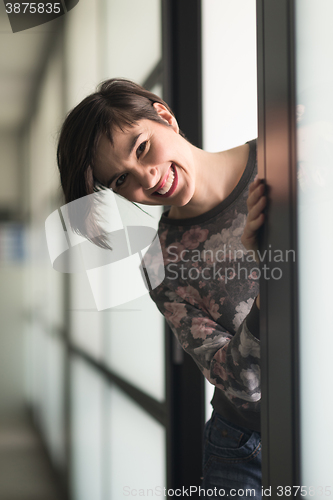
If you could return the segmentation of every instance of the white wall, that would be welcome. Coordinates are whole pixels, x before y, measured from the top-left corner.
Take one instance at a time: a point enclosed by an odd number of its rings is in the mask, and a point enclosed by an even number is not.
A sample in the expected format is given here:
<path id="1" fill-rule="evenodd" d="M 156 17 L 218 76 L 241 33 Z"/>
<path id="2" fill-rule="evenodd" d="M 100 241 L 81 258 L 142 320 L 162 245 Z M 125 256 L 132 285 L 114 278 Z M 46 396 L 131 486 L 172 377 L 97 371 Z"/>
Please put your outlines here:
<path id="1" fill-rule="evenodd" d="M 202 28 L 203 46 L 202 50 L 203 68 L 203 115 L 204 149 L 211 151 L 219 151 L 236 146 L 257 137 L 257 100 L 256 77 L 256 0 L 202 0 Z"/>

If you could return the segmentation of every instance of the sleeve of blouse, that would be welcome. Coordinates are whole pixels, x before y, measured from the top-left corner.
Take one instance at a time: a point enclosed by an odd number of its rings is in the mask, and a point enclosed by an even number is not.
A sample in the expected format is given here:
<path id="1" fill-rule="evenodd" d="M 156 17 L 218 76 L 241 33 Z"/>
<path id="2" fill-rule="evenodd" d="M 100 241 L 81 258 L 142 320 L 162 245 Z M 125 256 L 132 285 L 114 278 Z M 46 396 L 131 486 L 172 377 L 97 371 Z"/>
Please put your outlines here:
<path id="1" fill-rule="evenodd" d="M 259 329 L 259 312 L 255 299 L 250 311 L 239 327 L 234 335 L 227 331 L 197 304 L 192 303 L 166 287 L 162 285 L 150 292 L 150 296 L 164 316 L 185 351 L 191 355 L 208 381 L 222 390 L 235 406 L 256 410 L 261 396 L 260 385 L 260 352 Z"/>

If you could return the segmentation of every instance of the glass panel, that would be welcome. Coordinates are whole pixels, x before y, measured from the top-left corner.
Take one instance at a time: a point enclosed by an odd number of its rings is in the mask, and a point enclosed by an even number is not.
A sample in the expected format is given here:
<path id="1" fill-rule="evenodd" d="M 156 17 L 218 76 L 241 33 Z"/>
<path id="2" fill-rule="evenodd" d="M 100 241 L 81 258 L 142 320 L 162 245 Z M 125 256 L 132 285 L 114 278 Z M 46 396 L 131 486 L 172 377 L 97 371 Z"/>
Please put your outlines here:
<path id="1" fill-rule="evenodd" d="M 331 263 L 331 249 L 333 245 L 332 221 L 333 217 L 333 99 L 332 95 L 333 77 L 333 67 L 331 63 L 333 56 L 332 33 L 333 3 L 329 0 L 296 0 L 296 24 L 297 98 L 298 210 L 299 284 L 301 407 L 301 458 L 302 484 L 315 489 L 307 491 L 309 496 L 332 495 L 333 456 L 331 452 L 333 440 L 330 430 L 333 411 L 331 379 L 331 354 L 333 350 L 333 339 L 331 323 L 331 313 L 333 269 Z"/>
<path id="2" fill-rule="evenodd" d="M 71 362 L 71 389 L 72 398 L 71 403 L 72 413 L 71 417 L 72 455 L 71 483 L 73 498 L 75 500 L 102 500 L 102 474 L 103 470 L 102 455 L 102 444 L 105 439 L 102 433 L 102 413 L 103 379 L 83 361 L 74 357 Z"/>
<path id="3" fill-rule="evenodd" d="M 44 389 L 43 399 L 44 413 L 44 420 L 45 436 L 53 459 L 55 463 L 64 464 L 65 453 L 64 444 L 65 446 L 64 431 L 64 409 L 63 405 L 64 401 L 64 346 L 62 342 L 58 337 L 45 336 L 45 350 L 42 352 L 45 360 L 45 370 L 43 371 Z"/>
<path id="4" fill-rule="evenodd" d="M 43 423 L 43 413 L 44 381 L 44 377 L 40 376 L 45 373 L 45 359 L 44 355 L 45 349 L 45 342 L 44 344 L 45 335 L 40 324 L 36 321 L 31 323 L 31 333 L 30 337 L 31 343 L 31 357 L 30 361 L 31 373 L 31 400 L 33 404 L 34 417 L 37 419 L 38 423 Z"/>
<path id="5" fill-rule="evenodd" d="M 121 77 L 128 78 L 142 84 L 155 66 L 162 57 L 161 40 L 161 4 L 160 0 L 123 0 L 120 2 L 117 0 L 104 0 L 106 14 L 104 22 L 106 22 L 105 35 L 107 40 L 105 69 L 108 77 Z"/>
<path id="6" fill-rule="evenodd" d="M 70 319 L 70 334 L 72 342 L 95 358 L 101 358 L 103 351 L 103 313 L 96 310 L 96 305 L 91 290 L 86 273 L 76 273 L 71 275 L 70 280 L 70 300 L 71 304 Z"/>
<path id="7" fill-rule="evenodd" d="M 148 295 L 147 295 L 120 307 L 112 313 L 106 313 L 107 329 L 107 363 L 114 372 L 153 397 L 161 401 L 164 399 L 164 327 L 163 318 Z"/>
<path id="8" fill-rule="evenodd" d="M 61 52 L 58 44 L 51 59 L 49 60 L 44 80 L 39 93 L 39 100 L 33 124 L 30 131 L 30 152 L 26 151 L 26 155 L 29 160 L 29 168 L 26 164 L 25 170 L 30 179 L 26 179 L 25 192 L 30 206 L 27 210 L 31 213 L 30 232 L 27 247 L 27 258 L 33 268 L 25 285 L 26 307 L 38 310 L 38 314 L 46 324 L 61 328 L 64 320 L 63 287 L 63 275 L 54 271 L 51 266 L 45 235 L 45 219 L 51 212 L 54 204 L 58 204 L 59 190 L 59 179 L 56 173 L 56 138 L 62 116 L 62 107 Z"/>
<path id="9" fill-rule="evenodd" d="M 67 102 L 68 110 L 77 104 L 87 95 L 94 91 L 101 78 L 100 68 L 101 56 L 102 52 L 101 31 L 99 21 L 99 14 L 100 0 L 79 2 L 71 12 L 66 15 L 65 46 L 64 55 L 65 53 L 67 85 Z"/>
<path id="10" fill-rule="evenodd" d="M 164 322 L 163 317 L 147 293 L 141 297 L 105 312 L 106 350 L 106 362 L 113 371 L 126 380 L 160 401 L 164 400 Z M 131 223 L 144 226 L 157 227 L 161 211 L 161 207 L 141 207 L 151 214 L 153 218 L 145 214 L 127 202 L 123 202 L 120 211 L 124 225 Z M 118 286 L 117 282 L 112 285 L 112 280 L 109 280 L 109 286 Z"/>
<path id="11" fill-rule="evenodd" d="M 257 98 L 256 75 L 256 0 L 202 0 L 202 36 L 203 134 L 204 149 L 211 151 L 219 151 L 236 146 L 257 137 Z"/>
<path id="12" fill-rule="evenodd" d="M 63 327 L 64 319 L 64 300 L 63 296 L 64 290 L 64 275 L 52 269 L 50 265 L 44 270 L 44 278 L 47 282 L 48 302 L 48 321 L 50 325 L 59 327 L 59 328 Z M 46 267 L 49 263 L 46 260 Z"/>
<path id="13" fill-rule="evenodd" d="M 108 480 L 108 493 L 107 498 L 117 499 L 126 496 L 141 496 L 154 498 L 163 496 L 163 489 L 166 485 L 166 467 L 165 458 L 166 454 L 165 443 L 165 428 L 157 422 L 119 390 L 113 386 L 109 391 L 108 406 L 108 445 L 111 455 L 107 474 Z"/>

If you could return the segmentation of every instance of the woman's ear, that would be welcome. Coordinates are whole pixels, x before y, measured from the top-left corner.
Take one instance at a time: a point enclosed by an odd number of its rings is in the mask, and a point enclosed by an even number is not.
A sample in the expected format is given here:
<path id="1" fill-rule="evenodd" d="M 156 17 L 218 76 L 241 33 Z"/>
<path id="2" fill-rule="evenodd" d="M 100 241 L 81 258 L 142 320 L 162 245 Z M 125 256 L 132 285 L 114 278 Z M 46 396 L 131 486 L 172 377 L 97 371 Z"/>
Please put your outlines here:
<path id="1" fill-rule="evenodd" d="M 160 117 L 164 120 L 173 128 L 176 133 L 179 133 L 179 128 L 177 120 L 163 104 L 156 102 L 153 105 L 156 111 Z"/>

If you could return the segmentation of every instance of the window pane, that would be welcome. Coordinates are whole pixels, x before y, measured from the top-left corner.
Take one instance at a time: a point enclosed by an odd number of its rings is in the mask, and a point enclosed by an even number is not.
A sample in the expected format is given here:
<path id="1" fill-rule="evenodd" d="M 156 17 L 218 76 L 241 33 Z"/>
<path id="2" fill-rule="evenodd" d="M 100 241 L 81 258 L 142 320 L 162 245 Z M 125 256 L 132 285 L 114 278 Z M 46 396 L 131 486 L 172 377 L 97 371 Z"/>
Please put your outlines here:
<path id="1" fill-rule="evenodd" d="M 45 436 L 54 461 L 59 464 L 64 464 L 65 460 L 64 412 L 64 366 L 64 355 L 65 355 L 63 342 L 57 337 L 52 337 L 49 335 L 45 335 L 45 349 L 43 353 L 45 360 L 45 370 L 43 371 L 44 387 L 43 403 L 44 409 L 44 420 Z"/>
<path id="2" fill-rule="evenodd" d="M 106 315 L 107 325 L 107 363 L 114 372 L 153 397 L 161 401 L 164 399 L 164 329 L 163 318 L 148 294 L 119 308 L 115 311 Z"/>
<path id="3" fill-rule="evenodd" d="M 71 390 L 72 398 L 71 402 L 72 414 L 71 426 L 72 446 L 72 475 L 71 480 L 73 500 L 102 500 L 102 475 L 103 471 L 102 454 L 102 444 L 104 440 L 102 430 L 102 413 L 103 379 L 83 361 L 77 358 L 73 358 L 71 364 Z"/>
<path id="4" fill-rule="evenodd" d="M 66 104 L 69 109 L 76 105 L 87 95 L 94 91 L 101 78 L 100 71 L 101 49 L 102 44 L 100 39 L 101 31 L 99 23 L 99 14 L 100 0 L 82 1 L 75 6 L 75 10 L 66 15 L 65 44 L 65 48 L 64 52 L 65 56 L 67 79 L 67 100 Z"/>
<path id="5" fill-rule="evenodd" d="M 136 299 L 108 310 L 104 314 L 106 340 L 105 359 L 108 366 L 117 374 L 158 400 L 164 400 L 164 319 L 145 289 L 145 294 Z M 142 207 L 145 211 L 150 213 L 153 217 L 149 216 L 127 202 L 122 202 L 120 213 L 124 226 L 132 224 L 157 228 L 157 226 L 161 211 L 161 207 Z M 111 289 L 117 290 L 120 285 L 118 281 L 110 278 L 106 284 Z M 140 281 L 142 281 L 141 273 L 138 269 L 140 276 Z"/>
<path id="6" fill-rule="evenodd" d="M 162 496 L 163 488 L 166 484 L 165 441 L 165 428 L 157 422 L 119 390 L 115 387 L 110 388 L 108 400 L 108 447 L 110 451 L 109 469 L 107 474 L 108 482 L 108 493 L 107 498 L 118 499 L 128 496 L 140 496 L 141 489 L 141 496 L 156 498 Z M 161 488 L 159 495 L 155 488 Z"/>
<path id="7" fill-rule="evenodd" d="M 122 0 L 121 2 L 117 0 L 104 0 L 106 14 L 105 18 L 106 26 L 104 29 L 107 42 L 106 51 L 106 73 L 108 77 L 123 77 L 131 79 L 138 83 L 142 84 L 155 66 L 162 57 L 161 42 L 161 4 L 160 0 Z"/>
<path id="8" fill-rule="evenodd" d="M 93 357 L 98 359 L 102 357 L 103 349 L 103 313 L 97 311 L 95 302 L 91 290 L 86 273 L 77 273 L 71 274 L 70 281 L 70 302 L 71 306 L 70 317 L 70 334 L 72 342 L 77 346 L 85 351 Z"/>

